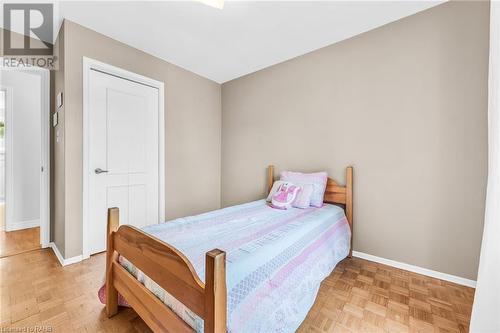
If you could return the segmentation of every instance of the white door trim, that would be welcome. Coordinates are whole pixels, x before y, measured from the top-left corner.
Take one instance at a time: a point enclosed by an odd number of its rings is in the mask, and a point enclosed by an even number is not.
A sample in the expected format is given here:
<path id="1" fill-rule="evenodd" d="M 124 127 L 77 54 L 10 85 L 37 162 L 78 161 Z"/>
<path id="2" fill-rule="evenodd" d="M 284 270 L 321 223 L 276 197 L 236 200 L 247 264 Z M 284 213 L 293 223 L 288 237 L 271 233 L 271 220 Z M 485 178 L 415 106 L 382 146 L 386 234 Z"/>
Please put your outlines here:
<path id="1" fill-rule="evenodd" d="M 25 67 L 21 69 L 10 69 L 2 66 L 1 70 L 17 70 L 28 71 L 41 77 L 41 146 L 40 167 L 44 169 L 40 171 L 40 243 L 43 249 L 50 246 L 50 120 L 50 72 L 46 69 L 35 67 Z M 8 224 L 12 219 L 12 210 L 8 208 L 13 206 L 13 186 L 12 181 L 7 181 L 13 179 L 13 171 L 11 158 L 6 157 L 12 152 L 13 144 L 13 132 L 7 128 L 13 126 L 6 123 L 12 124 L 12 115 L 13 109 L 12 97 L 13 95 L 12 88 L 6 87 L 8 101 L 8 106 L 6 103 L 5 116 L 6 129 L 5 144 L 5 175 L 6 173 L 5 205 L 6 230 L 9 231 Z"/>
<path id="2" fill-rule="evenodd" d="M 51 127 L 50 114 L 50 72 L 44 68 L 34 71 L 41 76 L 41 86 L 42 94 L 41 101 L 42 105 L 41 120 L 41 134 L 42 138 L 41 143 L 41 167 L 40 194 L 40 236 L 42 249 L 50 246 L 50 131 Z"/>
<path id="3" fill-rule="evenodd" d="M 11 157 L 13 146 L 13 133 L 12 129 L 13 121 L 13 88 L 1 85 L 1 89 L 5 91 L 5 142 L 5 192 L 5 203 L 4 207 L 5 221 L 5 231 L 11 231 L 11 226 L 13 218 L 12 209 L 8 209 L 7 207 L 13 207 L 13 193 L 14 193 L 12 180 L 13 176 L 12 158 Z"/>
<path id="4" fill-rule="evenodd" d="M 158 126 L 159 140 L 158 144 L 159 154 L 159 166 L 158 170 L 159 190 L 158 196 L 159 204 L 159 222 L 163 222 L 165 218 L 165 136 L 164 132 L 165 128 L 164 101 L 164 83 L 114 66 L 87 57 L 83 57 L 83 197 L 82 236 L 82 258 L 86 259 L 90 257 L 88 243 L 89 231 L 88 229 L 90 224 L 88 220 L 89 212 L 89 183 L 88 170 L 90 170 L 89 159 L 89 104 L 89 74 L 91 70 L 94 70 L 149 86 L 158 89 L 158 95 L 159 117 Z"/>

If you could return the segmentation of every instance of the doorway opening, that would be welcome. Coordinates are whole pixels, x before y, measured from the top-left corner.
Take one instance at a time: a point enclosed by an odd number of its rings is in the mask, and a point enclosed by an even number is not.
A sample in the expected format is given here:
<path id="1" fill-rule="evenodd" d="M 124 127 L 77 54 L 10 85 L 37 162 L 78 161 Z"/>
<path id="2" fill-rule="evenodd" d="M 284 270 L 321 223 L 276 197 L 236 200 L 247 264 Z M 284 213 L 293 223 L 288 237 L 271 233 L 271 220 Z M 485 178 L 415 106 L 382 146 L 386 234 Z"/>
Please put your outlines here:
<path id="1" fill-rule="evenodd" d="M 0 68 L 0 257 L 5 257 L 49 246 L 50 235 L 49 196 L 49 128 L 50 97 L 49 84 L 50 76 L 48 70 L 37 68 L 26 68 L 18 69 Z"/>

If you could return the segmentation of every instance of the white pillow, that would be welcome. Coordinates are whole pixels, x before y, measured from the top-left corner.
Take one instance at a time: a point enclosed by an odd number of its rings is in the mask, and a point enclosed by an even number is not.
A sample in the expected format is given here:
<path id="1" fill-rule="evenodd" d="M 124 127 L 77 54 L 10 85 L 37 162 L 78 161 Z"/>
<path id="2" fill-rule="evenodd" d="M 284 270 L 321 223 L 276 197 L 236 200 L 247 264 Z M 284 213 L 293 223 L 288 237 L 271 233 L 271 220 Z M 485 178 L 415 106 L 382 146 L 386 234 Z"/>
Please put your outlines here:
<path id="1" fill-rule="evenodd" d="M 312 196 L 314 192 L 314 188 L 313 184 L 304 184 L 299 186 L 301 190 L 298 192 L 297 196 L 292 205 L 293 207 L 303 209 L 310 207 Z"/>

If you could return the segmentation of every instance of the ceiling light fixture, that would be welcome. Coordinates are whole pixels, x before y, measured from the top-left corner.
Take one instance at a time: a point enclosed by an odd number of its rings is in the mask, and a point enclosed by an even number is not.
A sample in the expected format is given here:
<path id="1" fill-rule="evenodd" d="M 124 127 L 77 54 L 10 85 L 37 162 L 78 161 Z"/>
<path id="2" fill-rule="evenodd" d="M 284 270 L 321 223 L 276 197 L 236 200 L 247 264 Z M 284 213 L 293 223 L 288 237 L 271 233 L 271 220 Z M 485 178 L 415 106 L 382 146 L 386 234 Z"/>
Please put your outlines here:
<path id="1" fill-rule="evenodd" d="M 224 0 L 197 0 L 197 1 L 209 6 L 222 10 L 224 6 Z"/>

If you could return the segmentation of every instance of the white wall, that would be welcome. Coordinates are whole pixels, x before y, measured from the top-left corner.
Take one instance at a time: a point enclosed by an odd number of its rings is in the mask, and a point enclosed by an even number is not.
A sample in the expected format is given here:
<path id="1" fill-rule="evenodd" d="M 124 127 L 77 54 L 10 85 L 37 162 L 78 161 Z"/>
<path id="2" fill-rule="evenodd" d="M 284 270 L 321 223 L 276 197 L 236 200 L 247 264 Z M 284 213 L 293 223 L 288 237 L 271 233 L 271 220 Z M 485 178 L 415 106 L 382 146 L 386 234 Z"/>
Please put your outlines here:
<path id="1" fill-rule="evenodd" d="M 488 146 L 488 181 L 484 227 L 477 283 L 470 325 L 470 332 L 479 333 L 500 332 L 500 318 L 499 314 L 500 302 L 500 290 L 499 286 L 500 276 L 500 208 L 499 204 L 500 198 L 500 60 L 500 3 L 492 0 L 490 10 L 490 36 L 489 75 Z"/>
<path id="2" fill-rule="evenodd" d="M 6 124 L 6 131 L 13 130 L 12 151 L 12 176 L 6 175 L 6 186 L 13 183 L 13 191 L 12 200 L 7 203 L 6 210 L 11 210 L 12 221 L 7 221 L 6 230 L 15 230 L 30 227 L 39 226 L 40 218 L 40 177 L 41 135 L 41 77 L 27 72 L 7 70 L 1 70 L 0 85 L 11 88 L 13 95 L 13 103 L 12 122 Z"/>
<path id="3" fill-rule="evenodd" d="M 0 141 L 0 202 L 3 202 L 5 199 L 5 160 L 4 141 L 5 137 L 3 137 Z M 6 91 L 2 90 L 0 93 L 0 120 L 5 123 L 5 105 Z"/>

